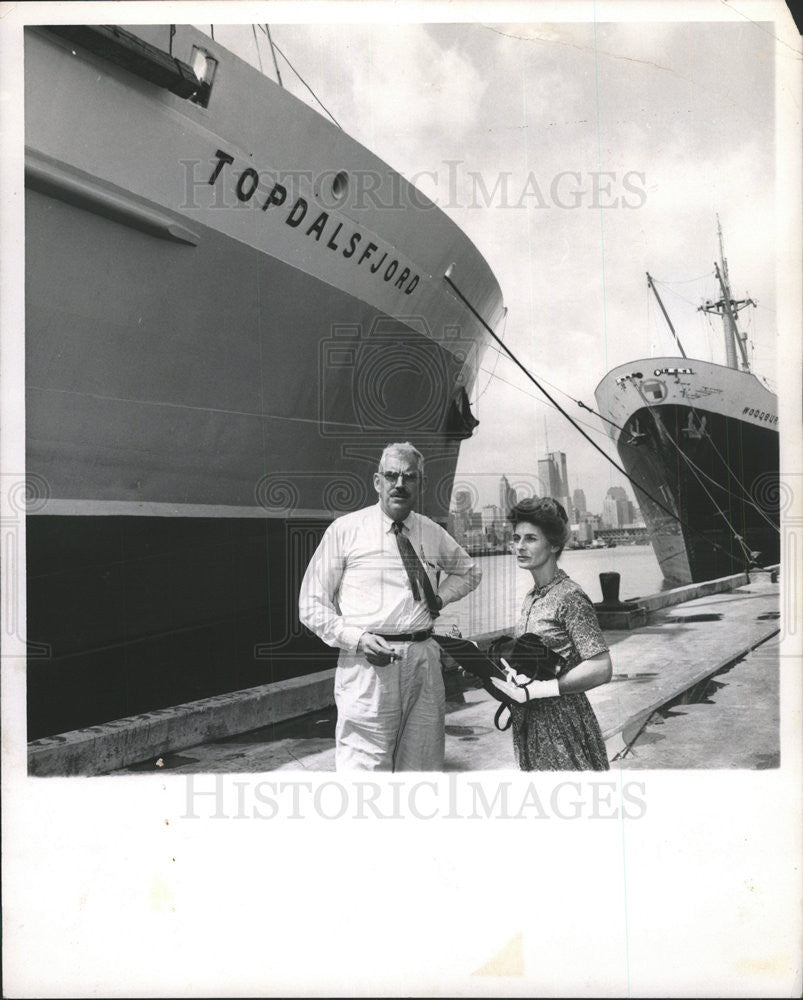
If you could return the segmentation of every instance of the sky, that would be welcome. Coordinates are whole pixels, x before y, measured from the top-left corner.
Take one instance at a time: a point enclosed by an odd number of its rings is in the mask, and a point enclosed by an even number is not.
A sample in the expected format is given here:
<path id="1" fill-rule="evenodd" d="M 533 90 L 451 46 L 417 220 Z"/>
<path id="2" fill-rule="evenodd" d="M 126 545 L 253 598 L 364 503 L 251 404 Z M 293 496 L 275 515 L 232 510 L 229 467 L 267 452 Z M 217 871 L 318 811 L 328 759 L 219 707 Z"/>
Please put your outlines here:
<path id="1" fill-rule="evenodd" d="M 644 274 L 650 271 L 688 356 L 725 363 L 721 322 L 697 310 L 705 298 L 718 298 L 713 262 L 718 259 L 717 214 L 721 222 L 733 293 L 759 303 L 742 314 L 754 370 L 776 385 L 778 346 L 775 279 L 776 217 L 775 43 L 771 24 L 739 17 L 728 22 L 493 21 L 454 23 L 270 24 L 275 44 L 344 129 L 418 186 L 464 230 L 493 268 L 509 313 L 497 332 L 509 347 L 604 450 L 616 457 L 598 419 L 578 407 L 575 399 L 595 408 L 594 389 L 609 368 L 637 359 L 678 352 Z M 457 478 L 478 484 L 482 502 L 495 502 L 501 472 L 513 481 L 530 476 L 547 449 L 567 454 L 570 489 L 584 488 L 589 509 L 599 512 L 608 487 L 629 484 L 502 354 L 492 348 L 486 353 L 471 401 L 481 425 L 462 449 Z M 266 36 L 215 25 L 215 37 L 274 76 Z M 312 106 L 320 107 L 279 54 L 283 85 Z M 657 17 L 656 3 L 639 7 Z M 490 4 L 482 12 L 495 14 L 502 6 Z M 552 9 L 528 5 L 533 15 Z"/>

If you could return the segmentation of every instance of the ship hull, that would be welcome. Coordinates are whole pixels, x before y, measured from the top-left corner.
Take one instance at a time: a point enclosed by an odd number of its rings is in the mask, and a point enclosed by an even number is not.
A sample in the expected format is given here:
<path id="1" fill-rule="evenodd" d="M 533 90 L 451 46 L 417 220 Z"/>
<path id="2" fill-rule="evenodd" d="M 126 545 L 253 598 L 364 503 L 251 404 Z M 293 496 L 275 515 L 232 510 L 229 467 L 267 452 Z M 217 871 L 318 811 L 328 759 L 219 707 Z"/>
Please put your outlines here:
<path id="1" fill-rule="evenodd" d="M 377 500 L 370 479 L 382 447 L 391 440 L 412 440 L 425 453 L 427 481 L 419 509 L 445 523 L 461 440 L 472 432 L 465 394 L 472 388 L 487 333 L 443 285 L 442 274 L 452 262 L 474 286 L 478 304 L 492 324 L 501 312 L 500 292 L 486 264 L 460 231 L 369 152 L 198 33 L 175 36 L 173 54 L 202 43 L 217 59 L 218 112 L 196 106 L 109 62 L 40 29 L 26 37 L 26 456 L 29 503 L 27 534 L 29 739 L 325 668 L 336 654 L 300 628 L 295 604 L 305 565 L 331 518 Z M 369 172 L 380 193 L 392 187 L 396 211 L 366 200 L 332 206 L 320 188 L 333 163 L 351 179 Z M 260 130 L 248 130 L 232 108 L 238 93 L 260 98 Z M 281 185 L 260 166 L 280 160 L 294 177 Z M 86 122 L 69 115 L 81 106 Z"/>
<path id="2" fill-rule="evenodd" d="M 596 389 L 597 403 L 622 465 L 630 478 L 660 566 L 667 582 L 675 586 L 717 578 L 742 571 L 754 563 L 769 565 L 778 562 L 780 550 L 778 491 L 779 457 L 777 397 L 753 375 L 701 361 L 675 358 L 654 358 L 637 361 L 611 371 Z"/>

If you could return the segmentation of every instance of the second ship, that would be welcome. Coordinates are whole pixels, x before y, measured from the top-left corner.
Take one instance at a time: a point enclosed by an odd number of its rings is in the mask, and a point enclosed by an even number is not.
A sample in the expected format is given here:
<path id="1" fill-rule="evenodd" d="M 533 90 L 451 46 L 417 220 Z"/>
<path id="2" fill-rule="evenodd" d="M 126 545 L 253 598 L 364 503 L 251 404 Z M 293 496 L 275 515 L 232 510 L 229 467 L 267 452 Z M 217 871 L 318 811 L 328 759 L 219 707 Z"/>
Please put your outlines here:
<path id="1" fill-rule="evenodd" d="M 598 409 L 633 487 L 665 580 L 673 587 L 739 573 L 753 566 L 777 564 L 780 554 L 779 497 L 779 420 L 777 395 L 765 380 L 751 371 L 744 336 L 737 327 L 738 311 L 754 302 L 733 297 L 720 232 L 720 263 L 714 266 L 721 295 L 700 308 L 722 317 L 725 343 L 725 365 L 687 358 L 678 339 L 681 355 L 640 359 L 609 371 L 595 391 Z"/>

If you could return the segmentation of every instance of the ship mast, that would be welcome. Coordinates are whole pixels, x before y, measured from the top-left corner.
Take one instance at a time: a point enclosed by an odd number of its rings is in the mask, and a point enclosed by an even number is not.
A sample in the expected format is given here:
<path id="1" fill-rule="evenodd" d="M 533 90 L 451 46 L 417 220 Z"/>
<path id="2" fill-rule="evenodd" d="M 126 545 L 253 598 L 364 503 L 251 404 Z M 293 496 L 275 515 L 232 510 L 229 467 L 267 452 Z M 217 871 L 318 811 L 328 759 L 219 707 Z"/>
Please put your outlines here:
<path id="1" fill-rule="evenodd" d="M 671 332 L 678 345 L 681 354 L 684 359 L 687 357 L 680 340 L 665 308 L 652 278 L 648 271 L 646 275 L 648 282 L 648 286 L 652 289 Z"/>
<path id="2" fill-rule="evenodd" d="M 721 224 L 717 215 L 721 269 L 718 263 L 714 263 L 715 273 L 721 289 L 721 298 L 715 302 L 707 301 L 697 310 L 720 315 L 723 320 L 727 366 L 734 369 L 738 368 L 736 352 L 737 345 L 741 356 L 743 371 L 749 372 L 750 368 L 745 345 L 747 337 L 739 332 L 736 319 L 740 310 L 748 305 L 757 306 L 752 299 L 734 300 L 730 289 L 727 263 L 724 254 Z"/>

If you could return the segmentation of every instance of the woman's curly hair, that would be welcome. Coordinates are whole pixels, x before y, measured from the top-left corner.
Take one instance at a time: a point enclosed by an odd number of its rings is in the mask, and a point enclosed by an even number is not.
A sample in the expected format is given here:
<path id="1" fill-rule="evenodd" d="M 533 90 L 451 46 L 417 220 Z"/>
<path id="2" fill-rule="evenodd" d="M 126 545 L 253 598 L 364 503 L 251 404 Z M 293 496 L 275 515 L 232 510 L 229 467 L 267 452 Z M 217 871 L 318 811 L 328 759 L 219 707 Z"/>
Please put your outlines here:
<path id="1" fill-rule="evenodd" d="M 528 522 L 540 527 L 551 546 L 560 546 L 556 556 L 560 555 L 565 545 L 571 536 L 571 531 L 568 521 L 568 516 L 563 506 L 557 501 L 548 497 L 541 498 L 525 498 L 516 503 L 508 513 L 508 520 L 514 525 L 520 522 Z"/>

